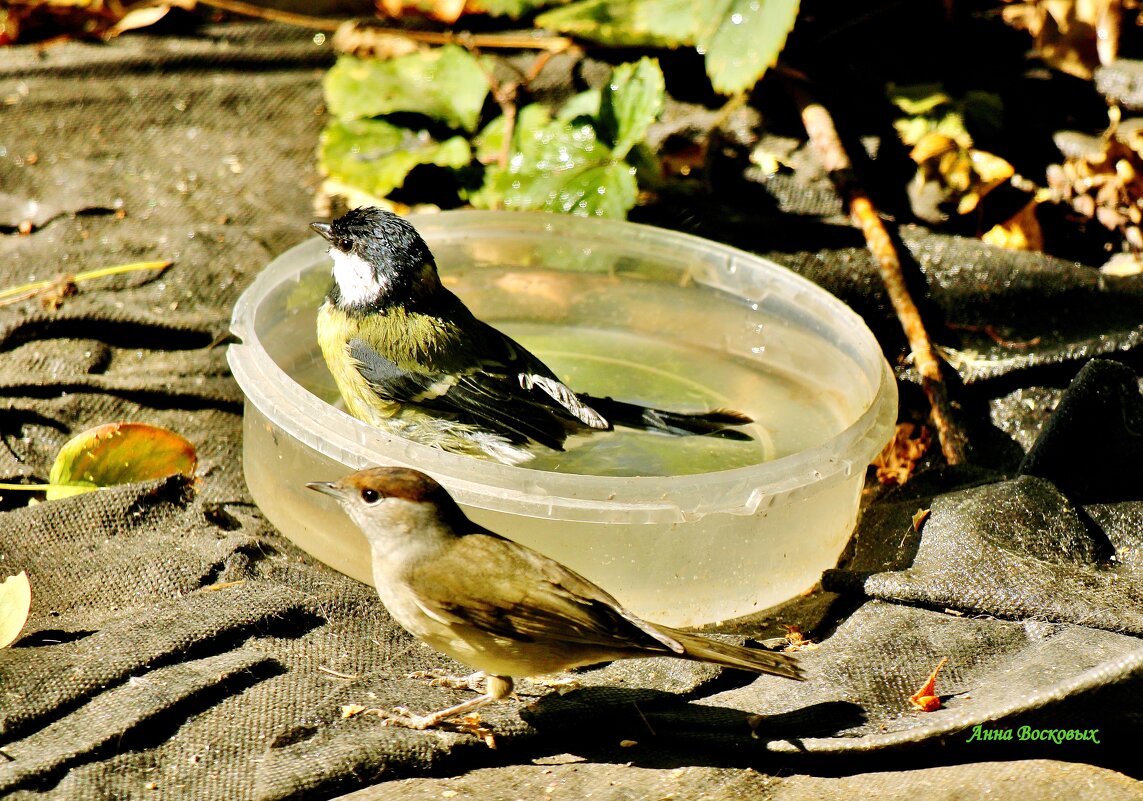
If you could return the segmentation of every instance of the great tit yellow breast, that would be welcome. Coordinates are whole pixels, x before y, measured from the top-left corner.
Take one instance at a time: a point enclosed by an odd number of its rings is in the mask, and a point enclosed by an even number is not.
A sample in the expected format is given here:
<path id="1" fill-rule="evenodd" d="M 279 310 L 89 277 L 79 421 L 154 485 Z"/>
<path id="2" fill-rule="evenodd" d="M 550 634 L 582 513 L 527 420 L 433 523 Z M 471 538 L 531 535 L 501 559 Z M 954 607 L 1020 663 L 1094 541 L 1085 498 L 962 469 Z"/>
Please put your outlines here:
<path id="1" fill-rule="evenodd" d="M 343 399 L 347 410 L 353 416 L 376 425 L 382 420 L 390 418 L 400 410 L 401 404 L 383 399 L 368 384 L 350 353 L 350 342 L 356 339 L 367 339 L 362 336 L 361 321 L 369 318 L 357 318 L 346 313 L 327 301 L 320 307 L 317 317 L 317 338 L 323 357 Z"/>

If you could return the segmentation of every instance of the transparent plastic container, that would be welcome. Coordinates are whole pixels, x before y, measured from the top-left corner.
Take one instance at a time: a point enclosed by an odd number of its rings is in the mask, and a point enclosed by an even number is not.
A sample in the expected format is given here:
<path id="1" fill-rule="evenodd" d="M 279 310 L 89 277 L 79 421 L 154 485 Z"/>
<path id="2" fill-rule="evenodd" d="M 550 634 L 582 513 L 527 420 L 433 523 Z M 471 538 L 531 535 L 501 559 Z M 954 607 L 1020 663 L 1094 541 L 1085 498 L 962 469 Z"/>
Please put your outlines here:
<path id="1" fill-rule="evenodd" d="M 811 587 L 843 551 L 855 524 L 867 465 L 891 437 L 897 413 L 897 385 L 876 341 L 859 316 L 823 289 L 768 260 L 700 238 L 641 225 L 545 214 L 459 211 L 411 217 L 436 257 L 443 280 L 482 318 L 517 338 L 579 390 L 689 410 L 725 404 L 755 417 L 753 454 L 745 465 L 719 470 L 720 450 L 697 455 L 712 463 L 687 475 L 588 475 L 575 472 L 577 449 L 570 448 L 567 465 L 541 459 L 544 468 L 505 465 L 445 452 L 388 435 L 343 413 L 316 344 L 315 314 L 331 281 L 325 241 L 314 238 L 275 258 L 242 295 L 233 311 L 232 332 L 241 340 L 227 352 L 231 370 L 245 393 L 244 468 L 249 490 L 269 520 L 305 551 L 350 576 L 371 582 L 369 550 L 362 536 L 328 498 L 306 489 L 305 482 L 332 480 L 359 468 L 380 464 L 414 466 L 439 480 L 474 521 L 549 555 L 605 587 L 634 613 L 669 625 L 692 626 L 741 617 L 781 602 Z M 679 438 L 642 434 L 653 447 L 694 467 Z M 629 396 L 652 378 L 663 383 L 647 398 Z"/>

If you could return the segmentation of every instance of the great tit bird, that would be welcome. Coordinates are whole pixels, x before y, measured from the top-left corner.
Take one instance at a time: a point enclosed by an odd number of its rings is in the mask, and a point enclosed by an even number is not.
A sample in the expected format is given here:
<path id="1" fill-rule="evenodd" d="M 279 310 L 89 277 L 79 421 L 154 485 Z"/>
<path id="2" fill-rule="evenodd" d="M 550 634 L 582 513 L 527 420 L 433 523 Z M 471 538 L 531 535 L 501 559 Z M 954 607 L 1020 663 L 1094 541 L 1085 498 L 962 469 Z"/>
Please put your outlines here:
<path id="1" fill-rule="evenodd" d="M 317 335 L 322 353 L 350 415 L 414 441 L 455 452 L 482 455 L 507 464 L 517 464 L 533 457 L 533 443 L 561 451 L 569 434 L 610 430 L 615 424 L 671 434 L 712 434 L 746 440 L 750 436 L 727 427 L 750 423 L 752 419 L 735 411 L 719 410 L 696 414 L 678 413 L 577 393 L 561 382 L 549 367 L 514 340 L 474 316 L 458 297 L 442 285 L 432 253 L 412 225 L 399 216 L 377 207 L 356 208 L 331 223 L 315 222 L 310 226 L 329 242 L 334 283 L 317 315 Z"/>
<path id="2" fill-rule="evenodd" d="M 654 656 L 669 656 L 795 679 L 804 677 L 795 659 L 787 654 L 729 644 L 645 621 L 624 609 L 608 592 L 554 560 L 472 523 L 438 482 L 415 470 L 397 467 L 379 467 L 356 472 L 336 482 L 314 482 L 306 486 L 333 497 L 365 535 L 371 547 L 374 581 L 381 599 L 394 620 L 422 642 L 484 674 L 487 692 L 462 704 L 420 717 L 401 709 L 392 722 L 419 729 L 432 727 L 511 694 L 514 677 L 530 677 L 613 660 Z"/>

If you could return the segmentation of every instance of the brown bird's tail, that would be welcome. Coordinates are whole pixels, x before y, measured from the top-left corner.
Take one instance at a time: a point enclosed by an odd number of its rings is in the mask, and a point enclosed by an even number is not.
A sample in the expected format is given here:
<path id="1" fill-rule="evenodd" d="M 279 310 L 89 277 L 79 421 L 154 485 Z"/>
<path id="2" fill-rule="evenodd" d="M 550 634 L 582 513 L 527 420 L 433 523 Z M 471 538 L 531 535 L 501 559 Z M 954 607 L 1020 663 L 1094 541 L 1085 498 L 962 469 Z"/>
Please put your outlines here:
<path id="1" fill-rule="evenodd" d="M 686 652 L 675 656 L 713 663 L 728 667 L 776 675 L 797 680 L 804 680 L 804 674 L 794 658 L 788 654 L 729 644 L 702 636 L 658 625 L 654 627 L 683 646 Z"/>
<path id="2" fill-rule="evenodd" d="M 696 413 L 674 412 L 616 400 L 609 397 L 598 397 L 577 393 L 579 399 L 614 425 L 636 428 L 676 435 L 712 435 L 729 439 L 745 441 L 752 439 L 748 434 L 729 428 L 752 423 L 752 418 L 737 411 L 722 409 Z"/>

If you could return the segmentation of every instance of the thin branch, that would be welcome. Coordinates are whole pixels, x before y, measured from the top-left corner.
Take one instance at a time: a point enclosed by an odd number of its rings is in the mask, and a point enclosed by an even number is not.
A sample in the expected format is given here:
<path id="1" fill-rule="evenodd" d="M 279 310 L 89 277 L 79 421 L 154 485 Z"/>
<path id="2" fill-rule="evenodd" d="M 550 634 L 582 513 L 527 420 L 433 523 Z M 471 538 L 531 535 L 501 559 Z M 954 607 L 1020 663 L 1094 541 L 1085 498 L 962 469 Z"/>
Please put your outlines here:
<path id="1" fill-rule="evenodd" d="M 478 34 L 412 30 L 400 28 L 390 28 L 359 21 L 348 21 L 338 18 L 320 17 L 264 7 L 241 0 L 198 0 L 201 4 L 232 13 L 324 31 L 335 31 L 344 24 L 355 25 L 364 30 L 369 30 L 380 36 L 397 36 L 432 45 L 470 43 L 476 47 L 498 49 L 536 49 L 559 53 L 573 46 L 573 41 L 567 37 L 545 35 L 538 32 L 534 34 Z"/>
<path id="2" fill-rule="evenodd" d="M 851 217 L 862 231 L 868 246 L 876 261 L 885 287 L 908 341 L 916 368 L 921 378 L 921 386 L 931 406 L 931 420 L 936 430 L 944 457 L 949 464 L 959 464 L 965 460 L 966 437 L 954 418 L 939 358 L 924 325 L 920 312 L 907 287 L 900 260 L 892 240 L 875 206 L 853 175 L 852 164 L 840 140 L 831 116 L 825 107 L 812 99 L 801 85 L 789 82 L 789 89 L 799 108 L 808 136 L 823 165 L 834 181 L 849 209 Z"/>
<path id="3" fill-rule="evenodd" d="M 476 45 L 470 42 L 463 42 L 465 46 L 476 60 L 478 65 L 484 73 L 494 99 L 500 108 L 504 119 L 503 141 L 497 157 L 497 165 L 506 170 L 512 153 L 512 145 L 518 114 L 519 89 L 528 87 L 539 75 L 557 51 L 548 50 L 537 54 L 526 72 L 509 63 L 521 77 L 521 81 L 500 82 L 495 75 L 480 58 L 480 52 Z"/>
<path id="4" fill-rule="evenodd" d="M 298 26 L 331 31 L 336 30 L 341 20 L 322 17 L 316 17 L 308 15 L 264 7 L 239 0 L 199 0 L 200 4 L 228 12 Z"/>
<path id="5" fill-rule="evenodd" d="M 77 283 L 120 274 L 148 270 L 163 270 L 171 265 L 172 261 L 157 261 L 126 264 L 80 272 L 73 275 L 61 274 L 54 277 L 0 290 L 0 306 L 21 302 L 53 288 L 69 283 Z"/>

